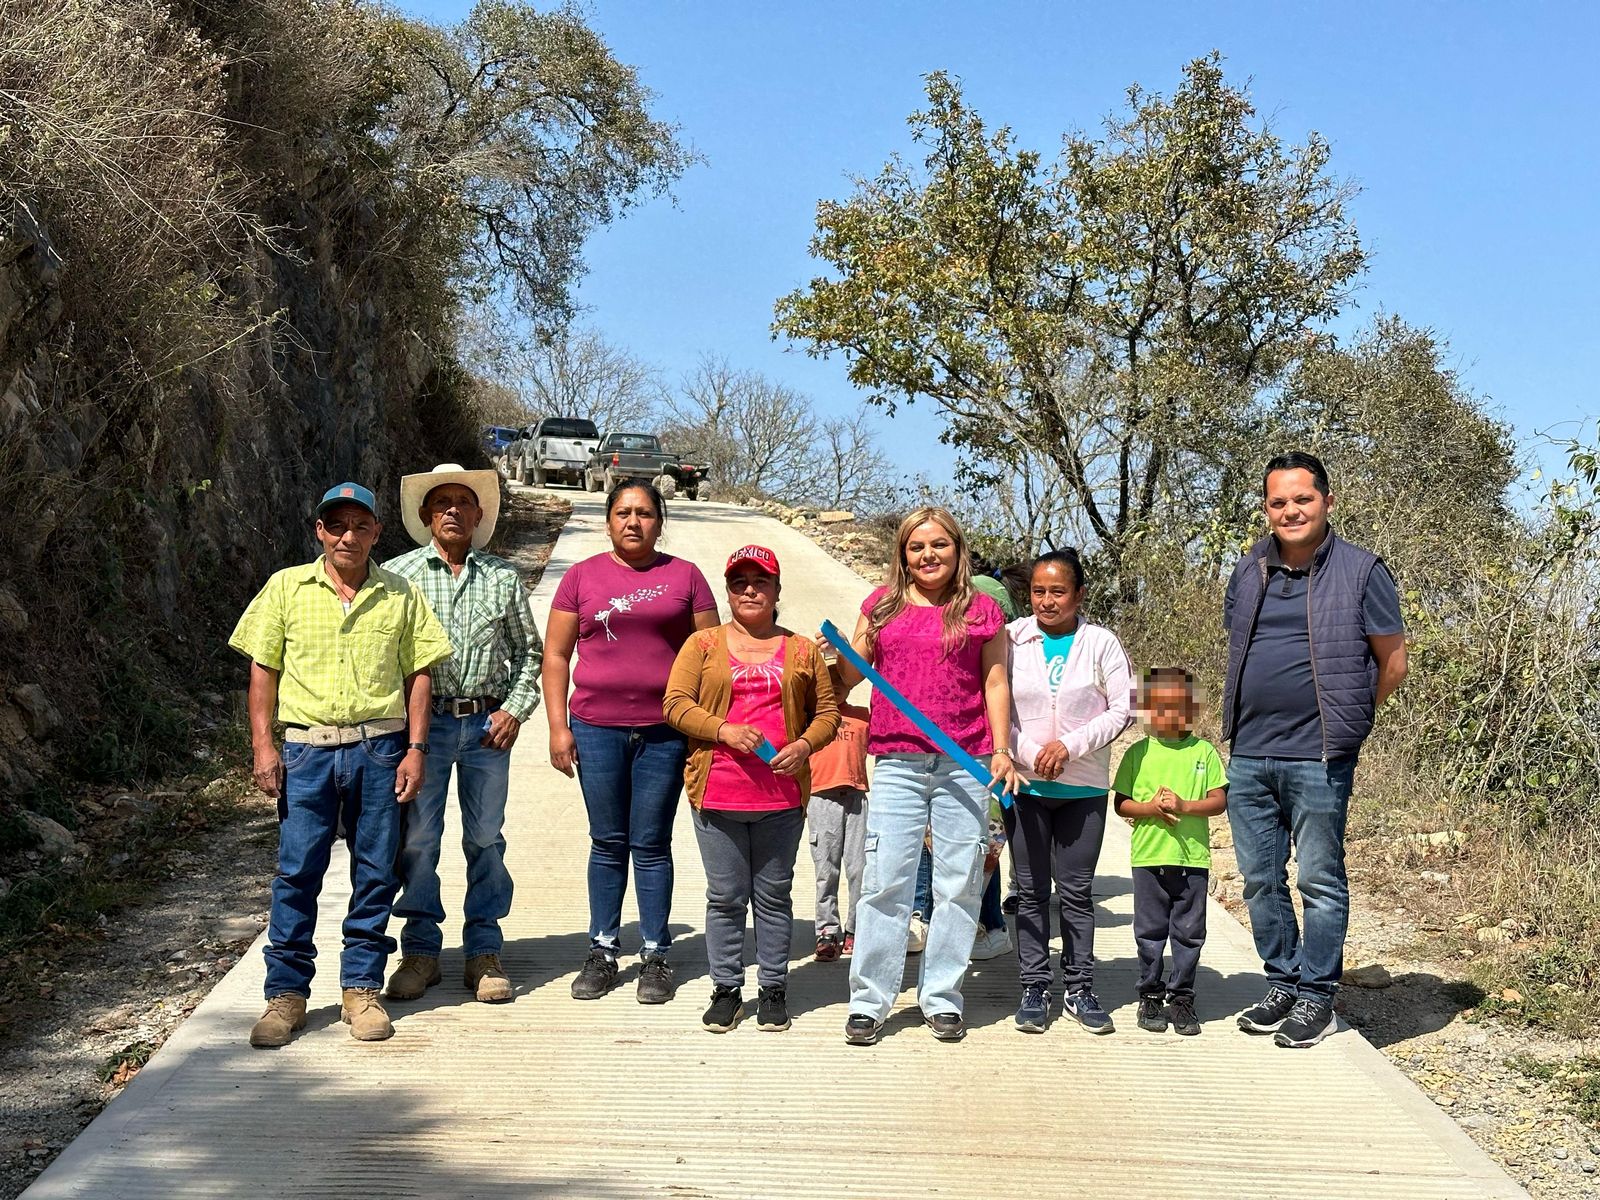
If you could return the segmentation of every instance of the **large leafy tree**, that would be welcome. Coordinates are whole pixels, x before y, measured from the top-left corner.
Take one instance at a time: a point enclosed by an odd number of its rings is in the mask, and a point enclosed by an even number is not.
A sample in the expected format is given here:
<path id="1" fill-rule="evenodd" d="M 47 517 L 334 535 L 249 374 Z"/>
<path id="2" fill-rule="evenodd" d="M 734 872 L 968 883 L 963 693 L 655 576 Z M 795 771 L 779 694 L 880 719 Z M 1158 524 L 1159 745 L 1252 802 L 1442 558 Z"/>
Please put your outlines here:
<path id="1" fill-rule="evenodd" d="M 440 252 L 418 259 L 450 264 L 450 283 L 477 300 L 495 293 L 511 298 L 534 324 L 557 327 L 573 315 L 570 287 L 582 271 L 581 249 L 588 234 L 644 199 L 662 193 L 696 157 L 677 140 L 677 129 L 650 115 L 650 93 L 570 5 L 543 12 L 520 0 L 479 0 L 463 23 L 447 29 L 394 16 L 379 39 L 378 73 L 392 84 L 381 110 L 379 138 L 402 188 L 414 197 L 413 239 Z"/>
<path id="2" fill-rule="evenodd" d="M 1023 470 L 1040 461 L 1062 480 L 1080 528 L 1112 568 L 1159 514 L 1214 511 L 1218 497 L 1239 493 L 1238 463 L 1254 460 L 1269 411 L 1266 395 L 1339 310 L 1364 261 L 1345 207 L 1352 189 L 1328 174 L 1328 146 L 1318 135 L 1288 147 L 1257 117 L 1247 93 L 1225 81 L 1219 58 L 1192 61 L 1171 98 L 1130 88 L 1126 113 L 1110 117 L 1101 136 L 1069 135 L 1054 163 L 1017 146 L 1009 128 L 988 129 L 950 76 L 927 78 L 928 107 L 910 117 L 913 140 L 925 153 L 917 166 L 896 155 L 873 179 L 859 179 L 849 199 L 820 203 L 812 252 L 833 269 L 777 303 L 775 332 L 809 344 L 812 354 L 844 353 L 852 381 L 892 410 L 897 401 L 932 400 L 947 416 L 946 436 L 977 470 Z"/>

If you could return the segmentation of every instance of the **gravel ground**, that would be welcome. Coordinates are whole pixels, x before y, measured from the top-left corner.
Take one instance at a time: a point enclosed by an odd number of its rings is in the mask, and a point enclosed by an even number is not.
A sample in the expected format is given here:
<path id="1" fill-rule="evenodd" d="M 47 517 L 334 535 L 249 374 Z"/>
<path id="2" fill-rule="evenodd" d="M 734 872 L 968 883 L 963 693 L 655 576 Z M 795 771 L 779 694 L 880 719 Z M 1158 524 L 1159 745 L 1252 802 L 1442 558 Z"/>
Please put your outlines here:
<path id="1" fill-rule="evenodd" d="M 176 849 L 166 852 L 152 892 L 139 904 L 100 918 L 92 929 L 54 928 L 0 963 L 0 1200 L 12 1200 L 83 1129 L 228 970 L 265 925 L 277 845 L 276 805 L 248 786 L 248 773 L 242 765 L 206 786 L 239 799 Z M 535 586 L 571 505 L 555 493 L 523 494 L 507 502 L 494 549 L 523 569 L 527 586 Z M 124 793 L 121 802 L 103 795 L 94 800 L 112 822 L 121 806 L 137 811 L 151 803 L 147 795 Z"/>

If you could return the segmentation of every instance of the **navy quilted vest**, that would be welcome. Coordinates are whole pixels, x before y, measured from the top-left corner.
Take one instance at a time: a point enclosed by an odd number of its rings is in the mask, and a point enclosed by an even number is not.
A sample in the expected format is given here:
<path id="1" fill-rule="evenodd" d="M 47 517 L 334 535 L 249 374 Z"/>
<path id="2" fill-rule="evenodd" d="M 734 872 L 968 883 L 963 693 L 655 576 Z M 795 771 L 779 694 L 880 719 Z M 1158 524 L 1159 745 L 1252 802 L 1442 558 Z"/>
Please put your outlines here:
<path id="1" fill-rule="evenodd" d="M 1322 726 L 1323 760 L 1355 755 L 1373 726 L 1377 686 L 1377 665 L 1363 631 L 1362 608 L 1367 581 L 1379 557 L 1336 536 L 1331 529 L 1312 562 L 1307 591 L 1312 665 Z M 1234 601 L 1229 631 L 1229 656 L 1223 696 L 1223 739 L 1232 740 L 1237 716 L 1237 688 L 1265 591 L 1268 571 L 1266 552 L 1272 541 L 1269 534 L 1246 553 L 1233 572 Z"/>

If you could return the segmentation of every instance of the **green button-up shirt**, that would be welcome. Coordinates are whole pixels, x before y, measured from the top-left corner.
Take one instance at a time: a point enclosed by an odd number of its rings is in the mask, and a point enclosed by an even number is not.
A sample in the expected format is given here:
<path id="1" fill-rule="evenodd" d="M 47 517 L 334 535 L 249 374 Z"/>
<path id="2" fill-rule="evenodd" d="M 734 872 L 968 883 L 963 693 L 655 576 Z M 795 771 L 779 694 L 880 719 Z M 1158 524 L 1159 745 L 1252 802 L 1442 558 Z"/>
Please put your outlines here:
<path id="1" fill-rule="evenodd" d="M 519 722 L 527 720 L 539 703 L 539 684 L 543 647 L 519 571 L 503 559 L 472 549 L 459 575 L 454 574 L 434 543 L 430 544 L 385 562 L 384 569 L 408 579 L 419 588 L 449 636 L 454 651 L 451 659 L 433 670 L 433 694 L 438 697 L 473 698 L 487 696 L 501 700 L 501 708 Z"/>
<path id="2" fill-rule="evenodd" d="M 360 722 L 405 716 L 404 678 L 449 657 L 450 641 L 419 590 L 405 578 L 373 566 L 346 613 L 321 558 L 275 573 L 246 609 L 228 642 L 230 646 L 260 665 L 279 671 L 277 719 L 290 724 L 350 726 Z"/>

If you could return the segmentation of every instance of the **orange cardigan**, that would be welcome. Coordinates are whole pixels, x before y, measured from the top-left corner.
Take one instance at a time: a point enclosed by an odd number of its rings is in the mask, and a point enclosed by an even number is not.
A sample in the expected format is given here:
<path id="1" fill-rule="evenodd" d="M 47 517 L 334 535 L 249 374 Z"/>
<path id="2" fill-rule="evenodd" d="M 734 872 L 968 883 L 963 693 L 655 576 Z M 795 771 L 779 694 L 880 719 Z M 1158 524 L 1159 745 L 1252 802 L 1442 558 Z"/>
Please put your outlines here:
<path id="1" fill-rule="evenodd" d="M 717 733 L 731 706 L 732 682 L 726 624 L 694 633 L 677 654 L 664 694 L 663 713 L 666 721 L 691 739 L 684 774 L 686 791 L 694 808 L 700 808 L 710 771 Z M 781 689 L 787 739 L 803 738 L 816 753 L 836 735 L 840 718 L 826 664 L 815 642 L 781 628 L 776 631 L 787 638 Z M 796 776 L 803 804 L 809 797 L 810 770 L 807 763 Z"/>

